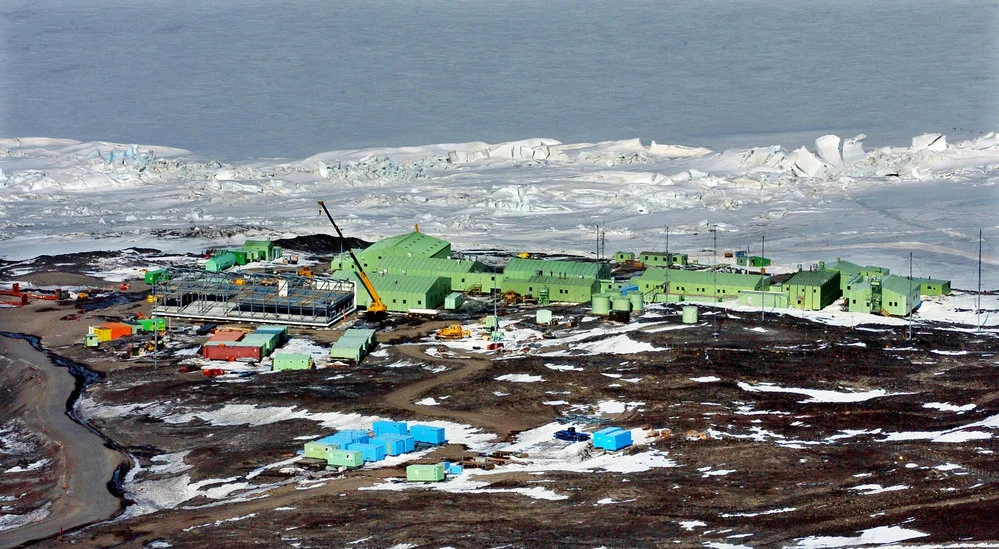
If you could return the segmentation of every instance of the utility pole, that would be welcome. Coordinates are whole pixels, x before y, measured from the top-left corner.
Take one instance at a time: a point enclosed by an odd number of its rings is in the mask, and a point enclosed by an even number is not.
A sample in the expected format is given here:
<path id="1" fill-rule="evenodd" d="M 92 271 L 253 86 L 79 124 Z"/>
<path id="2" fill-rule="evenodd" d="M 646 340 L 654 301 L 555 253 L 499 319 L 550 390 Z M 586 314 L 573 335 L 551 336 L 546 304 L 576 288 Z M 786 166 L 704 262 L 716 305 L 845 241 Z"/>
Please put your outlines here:
<path id="1" fill-rule="evenodd" d="M 981 321 L 981 314 L 982 310 L 981 305 L 982 283 L 982 229 L 980 229 L 979 242 L 978 265 L 978 280 L 977 291 L 976 314 L 976 319 L 977 331 L 981 331 L 982 324 Z"/>
<path id="2" fill-rule="evenodd" d="M 909 263 L 909 275 L 908 294 L 906 300 L 906 305 L 909 310 L 908 313 L 908 328 L 907 339 L 912 340 L 912 305 L 909 301 L 909 297 L 911 296 L 912 292 L 913 275 L 912 270 L 912 252 L 910 252 Z"/>

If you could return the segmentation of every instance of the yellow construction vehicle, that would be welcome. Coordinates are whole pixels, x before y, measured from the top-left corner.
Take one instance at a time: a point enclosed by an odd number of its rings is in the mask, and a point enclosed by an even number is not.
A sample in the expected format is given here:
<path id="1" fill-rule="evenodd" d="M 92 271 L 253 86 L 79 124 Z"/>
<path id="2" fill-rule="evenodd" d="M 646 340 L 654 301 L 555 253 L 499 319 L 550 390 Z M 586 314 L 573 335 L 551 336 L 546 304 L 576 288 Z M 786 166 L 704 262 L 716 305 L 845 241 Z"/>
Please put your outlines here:
<path id="1" fill-rule="evenodd" d="M 517 257 L 522 259 L 526 259 L 531 257 L 531 254 L 528 252 L 522 252 L 518 254 L 517 253 Z"/>
<path id="2" fill-rule="evenodd" d="M 464 330 L 460 324 L 452 324 L 438 329 L 436 336 L 437 339 L 460 339 L 471 336 L 470 330 L 465 329 Z"/>
<path id="3" fill-rule="evenodd" d="M 300 276 L 312 278 L 316 275 L 312 266 L 301 266 L 296 273 Z"/>
<path id="4" fill-rule="evenodd" d="M 386 313 L 387 307 L 382 301 L 370 280 L 364 272 L 362 266 L 348 245 L 347 250 L 354 263 L 357 268 L 359 278 L 372 299 L 368 307 L 368 312 L 375 315 L 380 315 Z M 330 214 L 323 201 L 318 201 L 319 206 L 320 205 L 336 231 L 342 242 L 344 240 L 344 236 Z"/>

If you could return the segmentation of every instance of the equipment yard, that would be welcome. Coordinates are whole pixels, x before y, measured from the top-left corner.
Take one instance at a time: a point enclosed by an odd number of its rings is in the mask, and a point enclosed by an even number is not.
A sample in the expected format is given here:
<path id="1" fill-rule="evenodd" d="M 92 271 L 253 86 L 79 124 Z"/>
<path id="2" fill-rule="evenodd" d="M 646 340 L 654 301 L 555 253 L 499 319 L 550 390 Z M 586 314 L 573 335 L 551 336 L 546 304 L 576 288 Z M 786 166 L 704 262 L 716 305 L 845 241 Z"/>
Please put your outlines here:
<path id="1" fill-rule="evenodd" d="M 112 305 L 85 310 L 79 303 L 42 301 L 0 310 L 6 393 L 0 427 L 3 494 L 0 545 L 64 546 L 189 547 L 199 546 L 384 547 L 604 546 L 823 547 L 887 543 L 995 542 L 997 420 L 995 329 L 920 319 L 911 327 L 898 319 L 796 311 L 773 314 L 742 307 L 701 306 L 699 320 L 690 323 L 679 303 L 648 304 L 624 323 L 593 316 L 586 305 L 554 305 L 551 324 L 537 325 L 537 305 L 507 304 L 499 317 L 500 347 L 479 319 L 493 307 L 489 301 L 437 320 L 396 314 L 377 321 L 352 320 L 331 329 L 292 327 L 286 347 L 317 356 L 346 328 L 376 328 L 376 347 L 359 363 L 321 357 L 314 369 L 274 372 L 257 362 L 206 360 L 198 351 L 207 338 L 194 324 L 174 323 L 160 352 L 122 357 L 121 346 L 83 347 L 87 323 L 119 320 L 150 309 L 141 282 L 92 300 Z M 65 371 L 9 332 L 38 334 L 45 349 L 101 374 L 72 403 L 73 414 L 107 441 L 107 463 L 76 463 L 79 437 L 62 439 L 26 414 L 42 377 Z M 448 441 L 349 469 L 330 468 L 298 453 L 304 442 L 389 419 L 444 427 Z M 462 464 L 439 482 L 406 482 L 408 465 L 444 462 Z M 630 434 L 629 445 L 614 451 L 595 448 L 592 434 L 613 424 Z M 77 492 L 73 481 L 86 473 L 108 481 L 119 462 L 125 465 L 104 493 Z M 68 287 L 94 283 L 78 274 L 50 272 L 33 278 Z M 79 513 L 109 499 L 120 510 L 101 517 Z M 959 314 L 961 292 L 933 303 Z M 986 295 L 982 303 L 995 310 L 995 295 Z"/>

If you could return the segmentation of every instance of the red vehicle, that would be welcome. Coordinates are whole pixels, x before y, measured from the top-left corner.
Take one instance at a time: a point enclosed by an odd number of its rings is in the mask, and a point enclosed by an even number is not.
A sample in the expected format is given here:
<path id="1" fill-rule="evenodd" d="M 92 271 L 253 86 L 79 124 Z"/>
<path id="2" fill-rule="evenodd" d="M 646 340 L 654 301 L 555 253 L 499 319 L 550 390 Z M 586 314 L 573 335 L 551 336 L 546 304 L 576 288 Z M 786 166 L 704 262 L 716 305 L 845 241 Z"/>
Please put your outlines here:
<path id="1" fill-rule="evenodd" d="M 202 370 L 202 376 L 213 378 L 227 373 L 226 370 L 219 368 L 210 368 Z"/>

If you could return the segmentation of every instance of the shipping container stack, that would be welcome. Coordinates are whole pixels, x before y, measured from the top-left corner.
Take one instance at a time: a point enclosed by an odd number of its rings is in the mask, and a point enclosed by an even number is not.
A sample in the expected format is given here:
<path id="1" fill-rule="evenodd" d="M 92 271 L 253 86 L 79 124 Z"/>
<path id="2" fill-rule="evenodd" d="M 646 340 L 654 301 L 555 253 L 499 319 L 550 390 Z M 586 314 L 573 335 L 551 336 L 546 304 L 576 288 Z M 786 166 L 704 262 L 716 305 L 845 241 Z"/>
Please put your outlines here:
<path id="1" fill-rule="evenodd" d="M 240 359 L 247 359 L 260 361 L 286 342 L 288 338 L 288 328 L 284 326 L 260 326 L 248 334 L 238 330 L 225 330 L 217 331 L 202 348 L 202 353 L 205 358 L 213 360 L 223 360 L 230 361 Z"/>
<path id="2" fill-rule="evenodd" d="M 444 428 L 425 425 L 416 425 L 408 426 L 406 422 L 381 420 L 373 423 L 371 430 L 355 429 L 344 429 L 333 434 L 305 444 L 304 453 L 306 458 L 326 459 L 329 466 L 344 467 L 358 467 L 364 462 L 379 461 L 387 457 L 405 454 L 416 450 L 419 443 L 423 448 L 433 445 L 446 444 L 446 440 Z M 450 467 L 445 470 L 455 474 L 460 472 L 460 467 Z"/>

